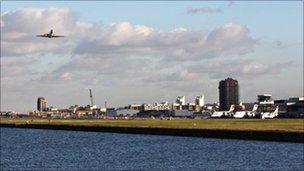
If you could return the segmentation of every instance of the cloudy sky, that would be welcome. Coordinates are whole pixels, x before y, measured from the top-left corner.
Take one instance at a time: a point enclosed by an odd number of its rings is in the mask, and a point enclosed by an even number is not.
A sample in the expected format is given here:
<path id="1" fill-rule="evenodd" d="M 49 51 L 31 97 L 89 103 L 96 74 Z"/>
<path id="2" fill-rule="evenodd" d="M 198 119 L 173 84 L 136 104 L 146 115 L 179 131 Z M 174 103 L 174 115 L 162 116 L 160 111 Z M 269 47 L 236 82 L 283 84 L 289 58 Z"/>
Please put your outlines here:
<path id="1" fill-rule="evenodd" d="M 35 109 L 37 96 L 45 96 L 49 105 L 63 108 L 75 104 L 85 105 L 89 103 L 88 89 L 92 88 L 95 101 L 98 106 L 103 105 L 106 100 L 110 106 L 122 106 L 134 103 L 147 103 L 167 101 L 173 102 L 178 95 L 185 95 L 187 102 L 193 102 L 196 95 L 204 95 L 207 102 L 218 102 L 218 81 L 230 77 L 238 80 L 240 85 L 240 99 L 244 102 L 255 102 L 257 94 L 268 93 L 272 94 L 275 99 L 279 99 L 303 95 L 303 1 L 283 2 L 172 2 L 161 2 L 157 1 L 143 2 L 86 2 L 82 1 L 40 2 L 1 1 L 1 110 L 11 110 L 26 112 Z M 47 33 L 53 28 L 56 35 L 65 35 L 65 38 L 55 39 L 39 38 L 34 35 Z"/>

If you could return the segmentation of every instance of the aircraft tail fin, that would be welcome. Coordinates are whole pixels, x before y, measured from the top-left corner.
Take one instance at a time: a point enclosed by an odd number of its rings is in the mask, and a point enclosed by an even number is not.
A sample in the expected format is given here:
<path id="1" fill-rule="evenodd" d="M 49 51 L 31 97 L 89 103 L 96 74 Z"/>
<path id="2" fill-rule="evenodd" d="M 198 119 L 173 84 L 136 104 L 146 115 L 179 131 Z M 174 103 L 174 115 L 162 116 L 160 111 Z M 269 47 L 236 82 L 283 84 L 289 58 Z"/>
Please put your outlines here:
<path id="1" fill-rule="evenodd" d="M 230 112 L 231 112 L 235 109 L 235 105 L 231 105 L 229 111 Z"/>
<path id="2" fill-rule="evenodd" d="M 255 104 L 253 107 L 252 111 L 254 112 L 257 111 L 258 107 L 258 104 Z"/>
<path id="3" fill-rule="evenodd" d="M 53 34 L 53 29 L 51 29 L 49 34 Z"/>
<path id="4" fill-rule="evenodd" d="M 279 106 L 276 106 L 276 108 L 274 112 L 273 112 L 275 116 L 278 116 L 279 108 Z"/>

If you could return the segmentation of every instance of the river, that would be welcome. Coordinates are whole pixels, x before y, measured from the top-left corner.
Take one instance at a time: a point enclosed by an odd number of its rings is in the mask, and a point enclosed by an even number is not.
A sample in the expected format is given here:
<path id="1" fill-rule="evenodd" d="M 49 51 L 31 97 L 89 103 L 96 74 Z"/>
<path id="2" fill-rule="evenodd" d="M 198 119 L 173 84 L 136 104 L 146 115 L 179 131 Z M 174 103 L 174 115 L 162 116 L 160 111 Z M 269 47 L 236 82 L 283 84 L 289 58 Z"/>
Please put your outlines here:
<path id="1" fill-rule="evenodd" d="M 1 170 L 237 170 L 302 170 L 304 166 L 304 143 L 298 143 L 272 142 L 260 141 L 232 140 L 189 137 L 146 135 L 109 133 L 47 130 L 12 128 L 1 128 Z"/>

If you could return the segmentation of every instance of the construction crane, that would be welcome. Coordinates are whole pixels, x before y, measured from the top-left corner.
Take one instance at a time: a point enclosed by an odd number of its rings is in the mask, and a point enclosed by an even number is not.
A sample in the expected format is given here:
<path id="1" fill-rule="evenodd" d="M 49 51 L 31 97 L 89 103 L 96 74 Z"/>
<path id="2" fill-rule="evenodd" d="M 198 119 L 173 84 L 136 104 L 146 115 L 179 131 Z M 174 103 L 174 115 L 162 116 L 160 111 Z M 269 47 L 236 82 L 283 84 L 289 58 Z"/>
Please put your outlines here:
<path id="1" fill-rule="evenodd" d="M 92 108 L 94 105 L 93 97 L 91 89 L 89 89 L 89 92 L 91 104 Z"/>

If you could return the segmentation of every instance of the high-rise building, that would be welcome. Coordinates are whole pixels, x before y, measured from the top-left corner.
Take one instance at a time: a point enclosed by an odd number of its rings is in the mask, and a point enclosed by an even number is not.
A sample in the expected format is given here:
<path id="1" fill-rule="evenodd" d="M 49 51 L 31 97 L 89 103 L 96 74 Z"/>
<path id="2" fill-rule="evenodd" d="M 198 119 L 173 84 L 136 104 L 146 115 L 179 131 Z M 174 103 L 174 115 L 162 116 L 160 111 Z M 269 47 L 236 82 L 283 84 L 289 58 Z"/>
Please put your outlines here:
<path id="1" fill-rule="evenodd" d="M 37 110 L 41 112 L 42 111 L 46 111 L 47 106 L 47 102 L 45 98 L 43 97 L 38 97 L 37 104 Z"/>
<path id="2" fill-rule="evenodd" d="M 181 105 L 186 105 L 185 96 L 178 96 L 176 102 L 177 103 Z"/>
<path id="3" fill-rule="evenodd" d="M 219 92 L 220 110 L 223 111 L 229 110 L 231 105 L 238 105 L 239 103 L 239 92 L 238 81 L 228 77 L 228 78 L 219 82 Z"/>
<path id="4" fill-rule="evenodd" d="M 195 100 L 195 104 L 201 107 L 204 106 L 204 96 L 197 96 Z"/>

